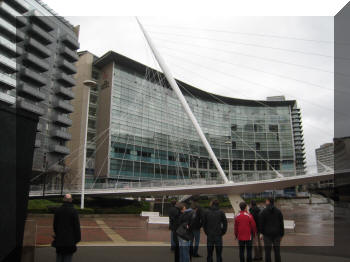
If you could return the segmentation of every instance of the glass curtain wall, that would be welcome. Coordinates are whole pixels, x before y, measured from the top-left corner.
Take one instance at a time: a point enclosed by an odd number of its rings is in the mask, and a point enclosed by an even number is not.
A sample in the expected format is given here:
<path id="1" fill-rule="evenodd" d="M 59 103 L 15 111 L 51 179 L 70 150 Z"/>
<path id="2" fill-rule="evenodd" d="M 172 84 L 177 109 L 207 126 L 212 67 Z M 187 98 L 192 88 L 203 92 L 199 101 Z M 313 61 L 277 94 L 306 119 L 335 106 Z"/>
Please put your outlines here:
<path id="1" fill-rule="evenodd" d="M 115 179 L 136 181 L 153 179 L 157 180 L 198 178 L 215 179 L 219 177 L 214 165 L 174 92 L 157 81 L 151 81 L 144 76 L 117 65 L 114 69 L 114 79 L 112 95 L 110 162 L 110 178 Z M 229 178 L 229 169 L 232 169 L 232 181 L 245 181 L 265 179 L 275 177 L 274 169 L 287 176 L 295 175 L 293 141 L 293 132 L 291 122 L 291 110 L 289 105 L 276 107 L 235 105 L 227 105 L 214 100 L 210 101 L 185 94 L 187 100 L 224 170 Z"/>

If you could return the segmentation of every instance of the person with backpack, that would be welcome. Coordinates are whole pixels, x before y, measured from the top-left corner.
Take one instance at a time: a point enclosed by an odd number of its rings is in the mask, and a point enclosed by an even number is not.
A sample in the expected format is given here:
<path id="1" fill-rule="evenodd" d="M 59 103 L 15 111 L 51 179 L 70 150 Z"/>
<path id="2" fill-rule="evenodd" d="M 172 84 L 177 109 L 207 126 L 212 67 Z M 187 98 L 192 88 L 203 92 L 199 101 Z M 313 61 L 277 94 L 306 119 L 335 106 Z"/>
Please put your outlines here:
<path id="1" fill-rule="evenodd" d="M 239 252 L 240 262 L 245 262 L 245 248 L 247 251 L 247 262 L 251 262 L 252 260 L 252 243 L 253 237 L 255 237 L 257 232 L 256 227 L 256 225 L 253 216 L 247 212 L 247 204 L 244 202 L 240 202 L 239 206 L 241 210 L 239 214 L 235 217 L 234 226 L 234 231 L 236 238 L 239 242 Z"/>
<path id="2" fill-rule="evenodd" d="M 280 242 L 284 235 L 284 221 L 282 213 L 278 208 L 274 206 L 274 198 L 270 198 L 266 200 L 266 208 L 260 213 L 259 218 L 259 223 L 261 234 L 261 239 L 263 238 L 264 242 L 265 254 L 265 262 L 271 262 L 271 256 L 272 246 L 274 250 L 275 262 L 281 262 L 280 247 Z"/>
<path id="3" fill-rule="evenodd" d="M 188 262 L 191 260 L 190 247 L 191 243 L 193 240 L 193 234 L 192 230 L 193 222 L 192 216 L 193 218 L 193 212 L 191 208 L 187 208 L 187 206 L 186 205 L 182 203 L 178 203 L 177 206 L 179 209 L 181 213 L 179 217 L 178 223 L 178 227 L 176 231 L 176 233 L 179 245 L 179 261 L 182 262 Z"/>
<path id="4" fill-rule="evenodd" d="M 227 231 L 227 221 L 225 213 L 219 209 L 219 201 L 215 199 L 215 200 L 211 201 L 210 205 L 210 209 L 204 214 L 203 219 L 203 227 L 204 231 L 207 236 L 207 262 L 213 262 L 213 252 L 215 247 L 216 253 L 216 262 L 222 262 L 223 237 L 223 236 Z"/>

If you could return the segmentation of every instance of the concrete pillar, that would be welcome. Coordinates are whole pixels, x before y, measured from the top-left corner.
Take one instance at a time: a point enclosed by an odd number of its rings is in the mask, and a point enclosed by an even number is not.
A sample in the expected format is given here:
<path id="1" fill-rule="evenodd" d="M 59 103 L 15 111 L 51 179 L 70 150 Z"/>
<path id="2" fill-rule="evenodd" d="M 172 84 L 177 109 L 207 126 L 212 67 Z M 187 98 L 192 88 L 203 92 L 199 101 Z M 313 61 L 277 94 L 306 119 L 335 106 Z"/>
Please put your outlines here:
<path id="1" fill-rule="evenodd" d="M 243 200 L 240 195 L 234 194 L 229 194 L 228 197 L 232 206 L 233 210 L 235 215 L 239 213 L 240 212 L 239 203 L 242 202 L 243 202 Z"/>

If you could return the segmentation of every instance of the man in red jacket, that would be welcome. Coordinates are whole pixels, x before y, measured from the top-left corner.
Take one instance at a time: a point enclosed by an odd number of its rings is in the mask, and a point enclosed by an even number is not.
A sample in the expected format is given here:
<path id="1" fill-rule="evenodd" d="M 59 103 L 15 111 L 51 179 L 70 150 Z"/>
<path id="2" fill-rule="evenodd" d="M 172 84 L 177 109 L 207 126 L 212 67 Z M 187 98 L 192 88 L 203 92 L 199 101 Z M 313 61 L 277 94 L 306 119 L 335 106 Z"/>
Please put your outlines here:
<path id="1" fill-rule="evenodd" d="M 245 246 L 247 250 L 247 262 L 251 262 L 252 260 L 252 241 L 253 237 L 257 234 L 256 224 L 252 215 L 247 212 L 247 205 L 244 201 L 239 204 L 241 210 L 240 212 L 235 218 L 234 230 L 236 238 L 239 242 L 239 248 L 240 262 L 245 262 Z"/>

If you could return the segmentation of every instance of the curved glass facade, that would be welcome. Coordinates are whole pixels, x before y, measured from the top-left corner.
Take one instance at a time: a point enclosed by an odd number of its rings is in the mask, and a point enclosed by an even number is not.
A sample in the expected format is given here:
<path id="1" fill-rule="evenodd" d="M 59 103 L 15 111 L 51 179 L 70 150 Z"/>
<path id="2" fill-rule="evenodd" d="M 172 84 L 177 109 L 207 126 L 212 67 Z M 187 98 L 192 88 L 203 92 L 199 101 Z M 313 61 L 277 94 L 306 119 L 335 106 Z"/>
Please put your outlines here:
<path id="1" fill-rule="evenodd" d="M 219 177 L 218 173 L 199 137 L 174 92 L 158 81 L 157 75 L 153 75 L 153 79 L 145 74 L 129 67 L 115 62 L 113 71 L 110 127 L 109 178 L 123 180 L 176 179 L 199 178 L 215 179 Z M 295 108 L 295 101 L 282 101 L 274 102 L 245 100 L 226 98 L 209 94 L 183 83 L 183 93 L 229 179 L 235 181 L 245 181 L 266 179 L 277 177 L 273 169 L 287 176 L 297 175 L 294 133 L 292 113 Z"/>

